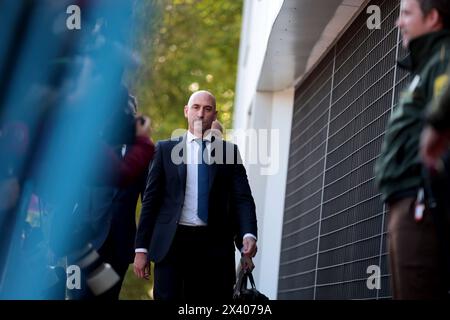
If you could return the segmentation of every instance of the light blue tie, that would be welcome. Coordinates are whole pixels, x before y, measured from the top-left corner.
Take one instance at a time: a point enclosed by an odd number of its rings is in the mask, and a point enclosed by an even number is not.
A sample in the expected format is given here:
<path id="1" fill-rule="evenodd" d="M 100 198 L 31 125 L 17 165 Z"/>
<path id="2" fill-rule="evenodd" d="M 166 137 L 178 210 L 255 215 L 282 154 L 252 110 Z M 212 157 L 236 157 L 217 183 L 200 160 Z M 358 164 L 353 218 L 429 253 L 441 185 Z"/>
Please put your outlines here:
<path id="1" fill-rule="evenodd" d="M 198 172 L 198 214 L 197 212 L 199 218 L 206 223 L 208 222 L 208 214 L 209 192 L 209 174 L 208 165 L 203 157 L 206 146 L 206 141 L 198 139 L 197 142 L 200 146 L 201 141 L 201 148 L 199 148 L 199 152 Z"/>

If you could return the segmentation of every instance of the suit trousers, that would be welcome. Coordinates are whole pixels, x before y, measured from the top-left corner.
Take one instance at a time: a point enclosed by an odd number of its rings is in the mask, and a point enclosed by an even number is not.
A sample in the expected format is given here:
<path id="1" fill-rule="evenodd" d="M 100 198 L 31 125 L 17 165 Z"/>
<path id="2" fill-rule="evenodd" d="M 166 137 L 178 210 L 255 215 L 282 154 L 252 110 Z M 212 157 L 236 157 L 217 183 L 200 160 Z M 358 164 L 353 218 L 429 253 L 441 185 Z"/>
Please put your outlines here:
<path id="1" fill-rule="evenodd" d="M 414 217 L 416 199 L 412 198 L 404 198 L 389 203 L 388 237 L 387 241 L 388 247 L 391 272 L 391 282 L 392 294 L 394 299 L 433 299 L 444 298 L 446 293 L 443 278 L 444 266 L 440 258 L 438 246 L 438 242 L 435 225 L 430 211 L 425 210 L 422 220 L 416 221 Z"/>
<path id="2" fill-rule="evenodd" d="M 215 302 L 232 301 L 233 287 L 235 280 L 235 269 L 234 252 L 222 246 L 218 245 L 208 227 L 198 226 L 188 226 L 178 225 L 174 239 L 167 255 L 161 262 L 155 263 L 154 274 L 154 296 L 155 300 L 185 301 L 194 302 Z"/>

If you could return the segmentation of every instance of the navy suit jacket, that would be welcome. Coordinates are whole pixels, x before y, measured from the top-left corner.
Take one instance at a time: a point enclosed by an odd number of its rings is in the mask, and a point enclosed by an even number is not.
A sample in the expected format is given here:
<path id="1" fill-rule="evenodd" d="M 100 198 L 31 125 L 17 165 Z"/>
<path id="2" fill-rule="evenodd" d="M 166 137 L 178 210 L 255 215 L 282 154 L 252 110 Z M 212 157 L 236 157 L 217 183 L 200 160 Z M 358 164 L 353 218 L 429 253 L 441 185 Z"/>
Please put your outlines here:
<path id="1" fill-rule="evenodd" d="M 187 166 L 185 161 L 178 161 L 185 158 L 186 135 L 172 140 L 160 141 L 156 146 L 156 153 L 148 177 L 142 204 L 142 209 L 136 237 L 136 248 L 149 248 L 149 259 L 155 262 L 160 262 L 167 254 L 173 241 L 184 203 Z M 211 144 L 211 157 L 216 160 L 209 167 L 209 207 L 208 226 L 211 232 L 215 252 L 219 252 L 230 257 L 234 257 L 234 241 L 238 246 L 244 234 L 251 233 L 257 236 L 257 223 L 254 202 L 249 185 L 245 169 L 242 163 L 237 146 L 218 138 L 213 138 Z M 171 161 L 174 155 L 177 161 Z M 202 248 L 192 248 L 198 250 Z"/>

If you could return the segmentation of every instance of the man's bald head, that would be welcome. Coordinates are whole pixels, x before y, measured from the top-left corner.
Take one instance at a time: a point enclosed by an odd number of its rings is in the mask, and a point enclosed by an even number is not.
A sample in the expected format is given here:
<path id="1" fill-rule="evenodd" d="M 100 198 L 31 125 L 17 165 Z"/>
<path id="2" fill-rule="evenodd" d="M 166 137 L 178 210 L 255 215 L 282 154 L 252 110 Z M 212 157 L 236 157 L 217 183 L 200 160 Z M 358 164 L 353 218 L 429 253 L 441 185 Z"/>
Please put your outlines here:
<path id="1" fill-rule="evenodd" d="M 204 90 L 200 90 L 193 93 L 190 97 L 188 101 L 188 107 L 191 107 L 196 99 L 197 98 L 206 98 L 210 100 L 212 104 L 213 107 L 216 108 L 216 100 L 214 95 L 208 91 Z"/>
<path id="2" fill-rule="evenodd" d="M 214 96 L 210 92 L 201 90 L 203 91 L 198 91 L 192 94 L 188 102 L 184 109 L 184 113 L 189 125 L 189 131 L 197 137 L 201 137 L 206 131 L 211 129 L 212 122 L 216 119 L 217 114 L 216 107 L 216 101 Z"/>

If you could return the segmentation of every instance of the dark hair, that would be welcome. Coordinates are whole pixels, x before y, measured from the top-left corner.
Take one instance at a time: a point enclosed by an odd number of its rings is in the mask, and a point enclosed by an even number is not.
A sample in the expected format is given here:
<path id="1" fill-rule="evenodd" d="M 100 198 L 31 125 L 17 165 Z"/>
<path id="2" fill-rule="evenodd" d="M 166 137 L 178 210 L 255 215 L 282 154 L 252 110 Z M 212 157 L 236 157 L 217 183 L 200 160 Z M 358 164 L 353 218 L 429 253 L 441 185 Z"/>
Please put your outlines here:
<path id="1" fill-rule="evenodd" d="M 438 12 L 440 16 L 443 26 L 444 29 L 450 29 L 450 0 L 418 0 L 421 10 L 425 16 L 426 15 L 433 9 L 436 9 Z"/>

